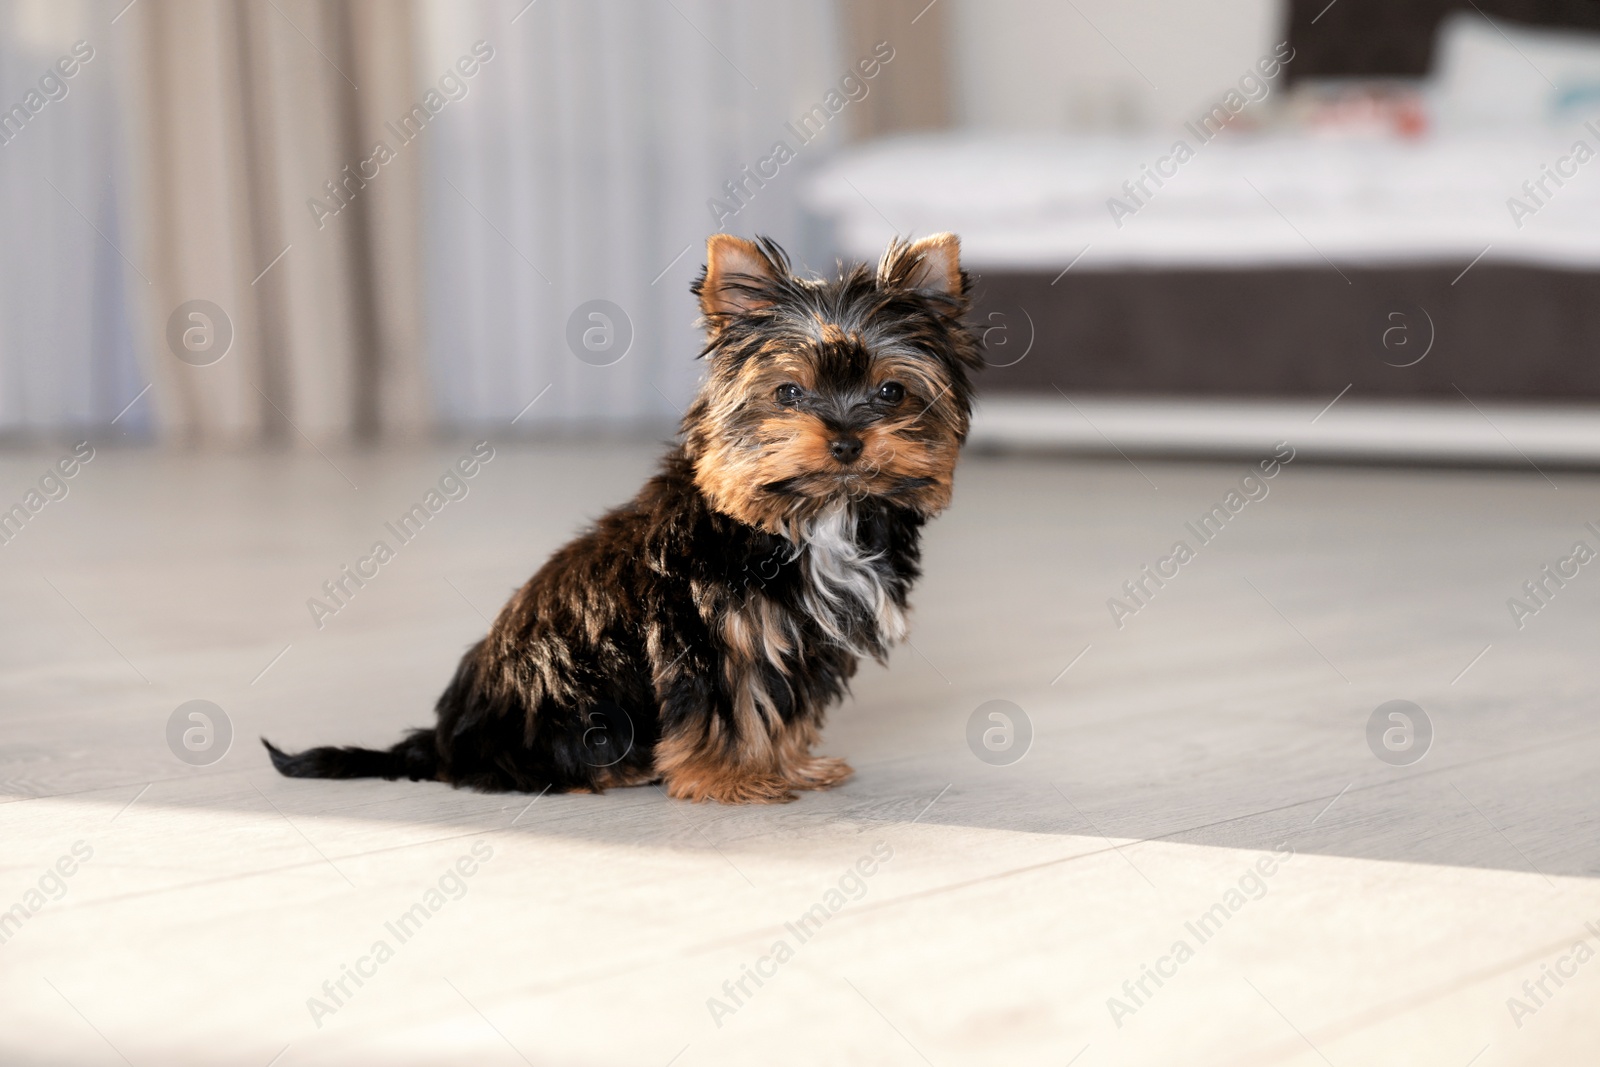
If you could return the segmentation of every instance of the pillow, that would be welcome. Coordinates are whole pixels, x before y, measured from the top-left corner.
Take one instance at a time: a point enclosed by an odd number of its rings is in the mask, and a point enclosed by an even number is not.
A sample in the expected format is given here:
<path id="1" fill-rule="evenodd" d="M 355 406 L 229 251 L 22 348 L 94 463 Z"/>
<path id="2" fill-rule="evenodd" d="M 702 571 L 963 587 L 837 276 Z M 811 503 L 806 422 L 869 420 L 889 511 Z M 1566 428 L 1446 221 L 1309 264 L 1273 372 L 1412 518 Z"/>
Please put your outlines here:
<path id="1" fill-rule="evenodd" d="M 1430 125 L 1426 87 L 1421 79 L 1340 77 L 1304 79 L 1295 85 L 1283 110 L 1292 125 L 1317 135 L 1356 137 L 1389 136 L 1416 138 L 1425 133 Z"/>
<path id="2" fill-rule="evenodd" d="M 1488 18 L 1476 12 L 1459 11 L 1449 16 L 1440 26 L 1435 48 L 1433 73 L 1435 113 L 1439 127 L 1456 130 L 1500 127 L 1573 126 L 1600 115 L 1600 34 L 1568 30 L 1535 28 Z"/>

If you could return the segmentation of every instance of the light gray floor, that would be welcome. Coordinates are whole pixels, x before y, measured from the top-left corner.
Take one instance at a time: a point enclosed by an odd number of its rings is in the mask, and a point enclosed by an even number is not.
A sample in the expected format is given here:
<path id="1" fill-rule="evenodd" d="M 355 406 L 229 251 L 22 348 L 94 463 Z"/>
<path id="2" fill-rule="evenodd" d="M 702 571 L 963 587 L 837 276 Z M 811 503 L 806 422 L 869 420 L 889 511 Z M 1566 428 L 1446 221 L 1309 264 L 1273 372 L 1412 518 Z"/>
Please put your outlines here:
<path id="1" fill-rule="evenodd" d="M 1600 478 L 1582 474 L 1287 467 L 1119 631 L 1105 603 L 1237 485 L 1247 465 L 969 457 L 952 511 L 930 528 L 911 641 L 885 669 L 868 664 L 827 730 L 825 752 L 851 759 L 855 780 L 785 807 L 732 809 L 670 803 L 652 789 L 528 801 L 408 783 L 287 781 L 274 776 L 256 742 L 380 744 L 423 722 L 457 658 L 515 586 L 588 517 L 631 494 L 654 461 L 650 448 L 499 444 L 495 460 L 320 631 L 305 603 L 426 493 L 465 445 L 376 455 L 183 456 L 102 448 L 0 554 L 0 910 L 19 902 L 78 841 L 93 854 L 0 948 L 0 1063 L 13 1064 L 341 1063 L 790 1064 L 1558 1064 L 1591 1062 L 1600 968 L 1572 946 L 1600 949 L 1600 794 L 1595 662 L 1600 563 L 1586 566 L 1517 630 L 1506 601 L 1581 539 L 1600 549 Z M 170 714 L 191 698 L 215 701 L 233 723 L 232 750 L 208 768 L 180 764 L 165 741 Z M 1393 698 L 1420 704 L 1436 732 L 1428 755 L 1408 768 L 1380 763 L 1365 738 L 1369 715 Z M 968 749 L 968 718 L 991 699 L 1020 706 L 1035 736 L 1020 763 L 990 767 Z M 402 945 L 387 928 L 477 844 L 490 858 Z M 382 940 L 395 951 L 321 1019 L 307 1003 Z M 61 449 L 0 457 L 0 508 L 19 500 Z M 788 926 L 817 903 L 839 906 L 804 944 Z M 1202 943 L 1187 926 L 1220 902 L 1228 920 Z M 1174 973 L 1135 997 L 1123 989 L 1157 964 Z M 858 879 L 849 873 L 876 846 L 893 857 Z M 723 991 L 760 963 L 764 985 Z M 1250 874 L 1273 848 L 1292 857 Z M 1194 957 L 1160 964 L 1184 940 Z M 762 963 L 783 940 L 794 956 Z"/>

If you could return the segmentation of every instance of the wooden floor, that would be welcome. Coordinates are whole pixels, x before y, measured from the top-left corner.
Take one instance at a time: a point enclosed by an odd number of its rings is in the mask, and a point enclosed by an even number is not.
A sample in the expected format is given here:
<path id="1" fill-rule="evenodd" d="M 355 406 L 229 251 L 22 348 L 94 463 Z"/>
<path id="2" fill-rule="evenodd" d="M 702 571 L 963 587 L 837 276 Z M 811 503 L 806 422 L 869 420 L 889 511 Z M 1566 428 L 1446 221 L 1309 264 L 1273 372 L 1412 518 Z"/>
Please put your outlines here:
<path id="1" fill-rule="evenodd" d="M 1595 675 L 1600 566 L 1584 566 L 1518 629 L 1506 602 L 1581 540 L 1600 547 L 1600 478 L 1575 474 L 1288 466 L 1118 629 L 1106 604 L 1246 474 L 1246 465 L 968 457 L 952 511 L 930 529 L 911 645 L 863 672 L 825 737 L 859 772 L 844 788 L 782 807 L 729 809 L 669 802 L 654 788 L 575 797 L 480 796 L 422 784 L 278 779 L 256 743 L 382 743 L 423 722 L 457 658 L 516 584 L 589 516 L 630 494 L 653 462 L 645 447 L 498 444 L 495 458 L 319 630 L 305 603 L 425 495 L 467 445 L 377 455 L 183 456 L 104 447 L 0 552 L 0 910 L 17 905 L 0 948 L 0 1064 L 41 1064 L 666 1064 L 1436 1065 L 1591 1064 L 1600 998 L 1600 684 Z M 215 702 L 232 722 L 232 749 L 209 767 L 180 763 L 166 741 L 173 710 L 195 698 Z M 1416 702 L 1433 724 L 1432 750 L 1410 767 L 1381 762 L 1366 739 L 1373 710 L 1395 698 Z M 969 718 L 990 700 L 1012 701 L 1032 724 L 1031 748 L 1010 766 L 984 763 L 967 744 Z M 0 508 L 20 500 L 62 450 L 0 456 Z"/>

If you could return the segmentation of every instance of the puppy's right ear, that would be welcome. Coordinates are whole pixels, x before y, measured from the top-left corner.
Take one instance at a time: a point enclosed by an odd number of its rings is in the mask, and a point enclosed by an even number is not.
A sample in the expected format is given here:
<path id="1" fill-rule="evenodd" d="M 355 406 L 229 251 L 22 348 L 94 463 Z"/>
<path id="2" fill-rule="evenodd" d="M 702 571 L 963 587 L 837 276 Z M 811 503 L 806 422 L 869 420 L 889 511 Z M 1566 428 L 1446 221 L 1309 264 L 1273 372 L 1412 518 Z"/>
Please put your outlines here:
<path id="1" fill-rule="evenodd" d="M 770 305 L 771 299 L 764 290 L 778 279 L 781 268 L 758 243 L 726 234 L 717 234 L 708 238 L 706 267 L 690 290 L 698 297 L 703 314 L 714 322 L 716 317 L 743 314 Z"/>

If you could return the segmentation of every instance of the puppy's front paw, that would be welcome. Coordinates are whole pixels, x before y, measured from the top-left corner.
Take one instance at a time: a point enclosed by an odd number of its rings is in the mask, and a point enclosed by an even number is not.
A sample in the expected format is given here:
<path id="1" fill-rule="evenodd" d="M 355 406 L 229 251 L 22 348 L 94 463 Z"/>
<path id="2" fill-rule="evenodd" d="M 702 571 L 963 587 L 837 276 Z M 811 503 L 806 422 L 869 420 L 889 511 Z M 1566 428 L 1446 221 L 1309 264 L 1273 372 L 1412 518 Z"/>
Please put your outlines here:
<path id="1" fill-rule="evenodd" d="M 806 759 L 790 770 L 789 784 L 796 789 L 819 790 L 830 789 L 840 784 L 853 775 L 854 771 L 844 759 L 824 757 Z"/>
<path id="2" fill-rule="evenodd" d="M 673 798 L 700 802 L 711 800 L 726 804 L 780 804 L 795 801 L 794 784 L 781 778 L 767 775 L 743 776 L 728 775 L 714 778 L 669 777 L 666 782 L 666 792 Z"/>

